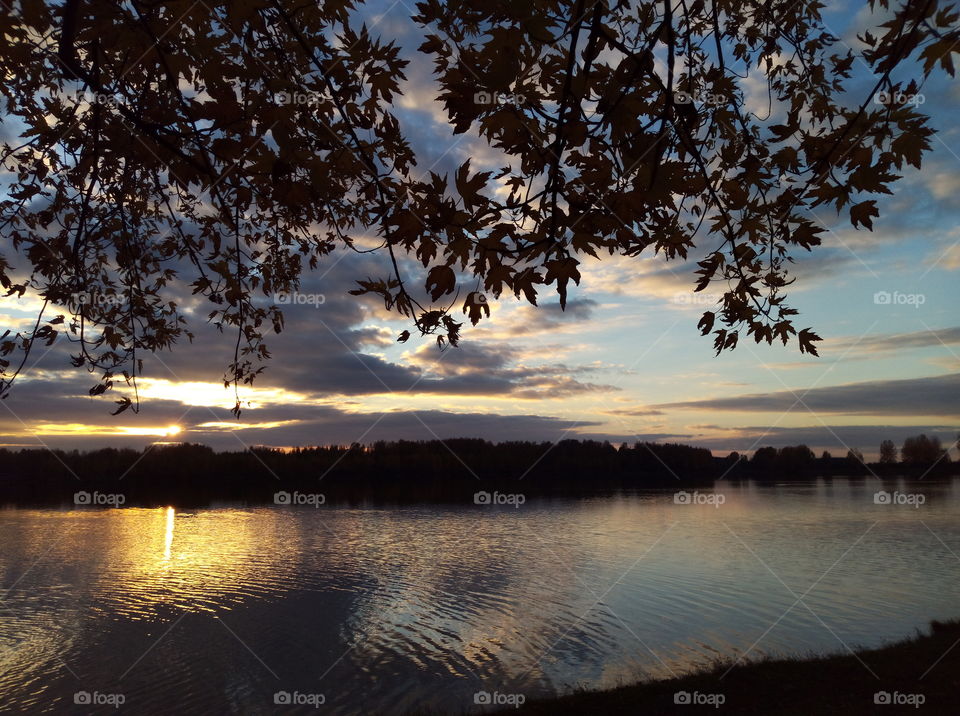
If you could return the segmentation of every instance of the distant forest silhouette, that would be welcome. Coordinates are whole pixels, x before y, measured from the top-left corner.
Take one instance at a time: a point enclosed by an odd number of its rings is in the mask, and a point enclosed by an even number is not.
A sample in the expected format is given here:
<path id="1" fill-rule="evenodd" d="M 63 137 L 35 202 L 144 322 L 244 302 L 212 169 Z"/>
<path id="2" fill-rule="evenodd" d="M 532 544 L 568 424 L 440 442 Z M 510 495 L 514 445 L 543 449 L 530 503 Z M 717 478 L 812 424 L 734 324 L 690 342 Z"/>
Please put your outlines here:
<path id="1" fill-rule="evenodd" d="M 277 492 L 322 493 L 326 502 L 366 500 L 407 501 L 463 501 L 479 490 L 535 495 L 573 495 L 609 491 L 706 485 L 717 479 L 777 481 L 836 476 L 928 477 L 960 474 L 960 462 L 953 462 L 937 438 L 910 437 L 899 452 L 889 440 L 882 443 L 880 463 L 866 463 L 859 451 L 851 450 L 842 458 L 824 452 L 819 458 L 806 445 L 759 448 L 749 459 L 736 453 L 716 458 L 705 447 L 641 442 L 617 447 L 608 442 L 569 440 L 557 442 L 490 442 L 480 439 L 383 442 L 286 450 L 261 447 L 239 452 L 219 452 L 200 444 L 153 445 L 142 451 L 110 448 L 87 452 L 38 449 L 0 450 L 0 502 L 20 504 L 72 505 L 78 492 L 123 495 L 123 504 L 198 506 L 220 501 L 273 502 Z"/>

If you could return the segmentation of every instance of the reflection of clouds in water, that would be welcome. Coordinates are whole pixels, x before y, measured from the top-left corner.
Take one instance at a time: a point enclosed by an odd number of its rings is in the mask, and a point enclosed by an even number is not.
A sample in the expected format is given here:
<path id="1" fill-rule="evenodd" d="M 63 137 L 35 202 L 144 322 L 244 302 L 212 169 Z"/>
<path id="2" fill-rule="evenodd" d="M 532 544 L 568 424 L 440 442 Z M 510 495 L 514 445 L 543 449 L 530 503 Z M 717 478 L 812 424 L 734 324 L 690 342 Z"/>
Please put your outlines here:
<path id="1" fill-rule="evenodd" d="M 822 481 L 771 488 L 748 484 L 723 484 L 724 504 L 674 504 L 672 493 L 608 498 L 527 502 L 523 507 L 277 508 L 196 510 L 146 509 L 5 512 L 0 522 L 4 584 L 9 587 L 37 561 L 3 605 L 18 618 L 0 620 L 0 698 L 23 709 L 77 690 L 72 676 L 55 660 L 58 654 L 76 673 L 108 682 L 137 664 L 123 680 L 123 691 L 149 711 L 178 706 L 223 710 L 225 697 L 242 712 L 264 711 L 276 690 L 324 693 L 333 712 L 395 712 L 428 707 L 464 711 L 478 689 L 544 694 L 581 684 L 596 687 L 683 672 L 747 650 L 803 593 L 805 602 L 844 641 L 868 646 L 907 635 L 931 619 L 957 616 L 951 597 L 958 585 L 954 559 L 919 520 L 959 552 L 960 483 L 922 485 L 928 499 L 921 510 L 873 504 L 874 480 Z M 805 608 L 794 607 L 750 654 L 837 651 L 842 644 Z M 890 480 L 883 489 L 910 491 L 910 486 Z"/>

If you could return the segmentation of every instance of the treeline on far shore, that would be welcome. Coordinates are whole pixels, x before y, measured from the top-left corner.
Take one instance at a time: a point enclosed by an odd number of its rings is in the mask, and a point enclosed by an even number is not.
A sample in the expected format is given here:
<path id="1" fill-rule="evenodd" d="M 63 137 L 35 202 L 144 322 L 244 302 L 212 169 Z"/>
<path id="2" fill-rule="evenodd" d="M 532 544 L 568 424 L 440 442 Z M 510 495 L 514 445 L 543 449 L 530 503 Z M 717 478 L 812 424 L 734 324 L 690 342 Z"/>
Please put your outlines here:
<path id="1" fill-rule="evenodd" d="M 823 476 L 940 477 L 960 474 L 960 462 L 953 462 L 939 443 L 919 435 L 922 451 L 905 450 L 891 461 L 889 449 L 880 463 L 866 463 L 855 450 L 842 457 L 815 454 L 806 446 L 758 449 L 750 458 L 736 454 L 715 458 L 708 449 L 677 444 L 645 443 L 615 446 L 607 442 L 580 440 L 493 443 L 480 439 L 451 439 L 440 441 L 404 441 L 290 449 L 255 448 L 234 452 L 218 452 L 199 444 L 153 445 L 142 451 L 110 448 L 86 452 L 38 449 L 0 450 L 0 503 L 48 505 L 113 504 L 199 506 L 221 501 L 274 502 L 278 493 L 322 494 L 325 502 L 364 500 L 406 501 L 447 500 L 459 502 L 475 491 L 521 493 L 527 496 L 587 494 L 596 492 L 706 485 L 718 479 L 769 481 L 800 480 Z"/>

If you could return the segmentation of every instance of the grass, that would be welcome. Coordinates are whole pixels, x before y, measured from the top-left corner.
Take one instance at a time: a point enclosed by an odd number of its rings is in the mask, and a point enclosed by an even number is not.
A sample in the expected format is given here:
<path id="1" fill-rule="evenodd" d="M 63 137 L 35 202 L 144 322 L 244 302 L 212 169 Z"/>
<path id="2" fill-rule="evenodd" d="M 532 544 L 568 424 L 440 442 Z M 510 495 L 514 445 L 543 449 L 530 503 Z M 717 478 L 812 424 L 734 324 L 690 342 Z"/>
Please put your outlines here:
<path id="1" fill-rule="evenodd" d="M 506 709 L 500 713 L 526 716 L 534 714 L 682 714 L 711 713 L 808 715 L 813 714 L 960 714 L 960 621 L 932 622 L 931 633 L 875 649 L 812 658 L 770 659 L 735 664 L 731 661 L 717 664 L 709 670 L 669 680 L 639 683 L 603 691 L 579 691 L 562 697 L 527 702 L 523 707 Z M 712 705 L 687 705 L 674 703 L 677 692 L 702 695 L 722 695 L 724 703 L 718 708 Z M 921 705 L 875 703 L 875 694 L 885 691 L 893 700 L 911 694 Z"/>

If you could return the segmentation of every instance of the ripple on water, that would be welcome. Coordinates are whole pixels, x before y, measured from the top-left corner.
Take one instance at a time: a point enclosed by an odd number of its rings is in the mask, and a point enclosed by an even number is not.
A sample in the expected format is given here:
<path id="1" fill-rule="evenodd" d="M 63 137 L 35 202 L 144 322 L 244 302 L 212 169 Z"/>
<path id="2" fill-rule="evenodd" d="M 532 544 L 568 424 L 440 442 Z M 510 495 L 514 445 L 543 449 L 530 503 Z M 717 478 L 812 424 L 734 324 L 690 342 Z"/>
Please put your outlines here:
<path id="1" fill-rule="evenodd" d="M 960 580 L 951 551 L 960 552 L 960 489 L 941 485 L 927 512 L 874 508 L 872 485 L 837 480 L 830 486 L 726 487 L 727 501 L 721 509 L 677 508 L 668 494 L 528 504 L 521 510 L 435 508 L 294 510 L 270 509 L 55 511 L 7 510 L 0 514 L 0 573 L 7 596 L 0 608 L 0 701 L 17 711 L 60 711 L 76 690 L 121 690 L 136 713 L 203 712 L 272 713 L 275 691 L 322 692 L 334 713 L 397 713 L 420 706 L 469 711 L 475 690 L 508 687 L 531 695 L 575 685 L 610 686 L 620 680 L 678 672 L 745 652 L 763 636 L 751 654 L 838 650 L 843 642 L 871 645 L 907 635 L 933 618 L 957 617 L 954 599 Z M 800 594 L 813 613 L 800 604 L 786 612 Z"/>

